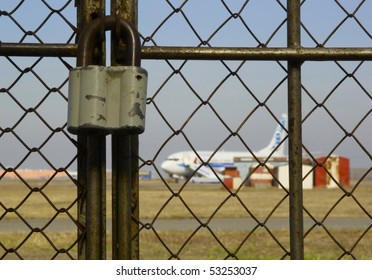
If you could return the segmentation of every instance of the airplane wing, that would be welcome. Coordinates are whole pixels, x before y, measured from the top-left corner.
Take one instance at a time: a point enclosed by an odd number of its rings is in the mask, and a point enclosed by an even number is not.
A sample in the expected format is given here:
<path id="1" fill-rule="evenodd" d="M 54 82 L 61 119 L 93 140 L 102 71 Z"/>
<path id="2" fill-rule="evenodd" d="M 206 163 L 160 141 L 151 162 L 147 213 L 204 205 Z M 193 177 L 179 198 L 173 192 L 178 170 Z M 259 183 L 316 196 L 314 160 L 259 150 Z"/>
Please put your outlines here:
<path id="1" fill-rule="evenodd" d="M 190 163 L 189 166 L 189 168 L 193 170 L 195 173 L 195 175 L 206 178 L 215 179 L 216 179 L 216 175 L 215 174 L 211 169 L 211 168 L 207 166 L 201 165 L 198 163 Z"/>

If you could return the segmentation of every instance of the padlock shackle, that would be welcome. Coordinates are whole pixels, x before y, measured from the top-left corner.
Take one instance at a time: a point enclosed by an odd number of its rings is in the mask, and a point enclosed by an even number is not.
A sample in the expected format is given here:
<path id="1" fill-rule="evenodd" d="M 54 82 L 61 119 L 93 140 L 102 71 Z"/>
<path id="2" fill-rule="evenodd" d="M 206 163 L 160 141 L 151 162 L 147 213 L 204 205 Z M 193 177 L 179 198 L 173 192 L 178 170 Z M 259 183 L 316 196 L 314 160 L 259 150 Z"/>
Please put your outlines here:
<path id="1" fill-rule="evenodd" d="M 122 34 L 120 34 L 123 38 L 126 45 L 126 64 L 132 66 L 140 66 L 141 58 L 141 47 L 139 34 L 137 30 L 134 25 L 127 21 L 121 18 L 114 15 L 98 18 L 89 23 L 82 31 L 79 38 L 78 45 L 77 66 L 87 66 L 93 64 L 93 51 L 99 37 L 99 33 L 103 28 L 105 32 L 109 30 L 114 31 L 117 26 L 117 21 L 119 21 L 119 28 Z"/>

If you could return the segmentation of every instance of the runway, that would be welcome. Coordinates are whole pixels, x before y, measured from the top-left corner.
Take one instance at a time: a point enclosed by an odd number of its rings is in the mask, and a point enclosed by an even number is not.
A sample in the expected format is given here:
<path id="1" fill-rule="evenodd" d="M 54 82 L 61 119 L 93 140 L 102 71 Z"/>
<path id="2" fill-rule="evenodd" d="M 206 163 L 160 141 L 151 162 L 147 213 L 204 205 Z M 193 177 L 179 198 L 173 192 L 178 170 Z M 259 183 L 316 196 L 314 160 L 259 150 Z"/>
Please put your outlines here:
<path id="1" fill-rule="evenodd" d="M 289 219 L 274 217 L 265 222 L 264 219 L 257 221 L 252 218 L 215 218 L 208 222 L 206 218 L 199 221 L 192 219 L 158 219 L 154 221 L 147 219 L 141 220 L 141 227 L 158 231 L 193 231 L 199 228 L 207 230 L 218 231 L 249 231 L 256 228 L 267 228 L 270 230 L 284 230 L 289 229 Z M 45 232 L 60 232 L 77 230 L 77 227 L 73 221 L 66 219 L 58 219 L 49 224 L 50 221 L 46 219 L 31 219 L 27 220 L 28 226 L 22 221 L 18 219 L 4 219 L 0 221 L 0 233 L 21 232 L 39 231 L 39 228 Z M 372 226 L 372 219 L 367 217 L 363 218 L 347 218 L 327 218 L 321 226 L 314 226 L 318 228 L 324 227 L 328 229 L 366 229 Z M 304 229 L 306 230 L 313 226 L 317 223 L 309 218 L 304 218 Z M 112 224 L 110 218 L 107 222 L 107 230 L 109 234 L 112 229 Z"/>

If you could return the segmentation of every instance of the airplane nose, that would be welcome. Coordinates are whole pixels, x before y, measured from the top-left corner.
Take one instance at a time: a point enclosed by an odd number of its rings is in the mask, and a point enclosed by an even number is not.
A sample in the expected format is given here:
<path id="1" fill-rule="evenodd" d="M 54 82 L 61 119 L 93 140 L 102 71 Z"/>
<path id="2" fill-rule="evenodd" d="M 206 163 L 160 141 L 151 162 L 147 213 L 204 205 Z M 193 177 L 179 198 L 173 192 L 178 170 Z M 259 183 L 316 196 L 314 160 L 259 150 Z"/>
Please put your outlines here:
<path id="1" fill-rule="evenodd" d="M 168 161 L 164 161 L 161 165 L 161 167 L 164 171 L 169 173 L 169 162 Z"/>

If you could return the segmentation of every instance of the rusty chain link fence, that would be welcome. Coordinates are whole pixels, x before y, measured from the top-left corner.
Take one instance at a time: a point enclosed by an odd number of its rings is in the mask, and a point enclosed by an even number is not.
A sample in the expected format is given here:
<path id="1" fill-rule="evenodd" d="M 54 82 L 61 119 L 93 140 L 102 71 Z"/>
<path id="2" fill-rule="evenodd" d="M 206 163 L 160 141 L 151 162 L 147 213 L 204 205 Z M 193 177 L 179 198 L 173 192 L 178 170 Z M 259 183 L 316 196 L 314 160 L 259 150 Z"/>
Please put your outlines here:
<path id="1" fill-rule="evenodd" d="M 300 259 L 307 258 L 360 259 L 371 258 L 368 248 L 372 243 L 372 194 L 371 167 L 372 87 L 370 76 L 372 69 L 372 21 L 369 15 L 372 8 L 372 1 L 267 0 L 263 1 L 192 0 L 86 1 L 23 1 L 0 2 L 0 259 L 83 259 L 87 258 L 234 259 Z M 68 92 L 68 71 L 76 65 L 77 42 L 82 29 L 94 19 L 101 18 L 106 14 L 114 14 L 137 24 L 142 43 L 142 65 L 149 73 L 146 130 L 142 136 L 112 136 L 112 151 L 107 150 L 107 159 L 113 153 L 112 164 L 106 160 L 106 138 L 100 138 L 94 151 L 87 150 L 86 140 L 69 134 L 66 129 Z M 252 153 L 250 170 L 235 189 L 230 188 L 213 167 L 210 159 L 202 158 L 200 150 L 222 151 L 239 150 Z M 208 166 L 218 180 L 218 184 L 195 184 L 190 177 L 179 181 L 169 178 L 160 166 L 171 153 L 188 150 L 196 153 L 194 174 Z M 288 153 L 289 182 L 273 169 L 273 155 L 263 158 L 254 154 L 271 136 L 271 128 L 279 125 L 282 113 L 288 114 L 287 134 L 276 149 L 285 146 Z M 87 153 L 98 154 L 102 162 L 97 170 L 113 170 L 98 175 L 96 184 L 101 188 L 101 201 L 95 210 L 87 209 L 86 200 L 90 167 L 85 163 Z M 95 54 L 96 64 L 122 64 L 124 45 L 114 36 L 98 47 Z M 328 165 L 335 154 L 349 159 L 353 175 L 348 185 L 335 175 Z M 308 178 L 315 181 L 320 169 L 334 188 L 302 189 Z M 249 186 L 259 170 L 263 171 L 277 187 Z M 89 227 L 90 215 L 97 214 L 100 226 L 93 238 Z M 151 171 L 152 181 L 139 180 L 138 173 Z M 311 168 L 302 169 L 304 157 Z M 125 168 L 118 163 L 121 157 L 125 158 Z M 123 210 L 122 201 L 129 207 Z"/>

